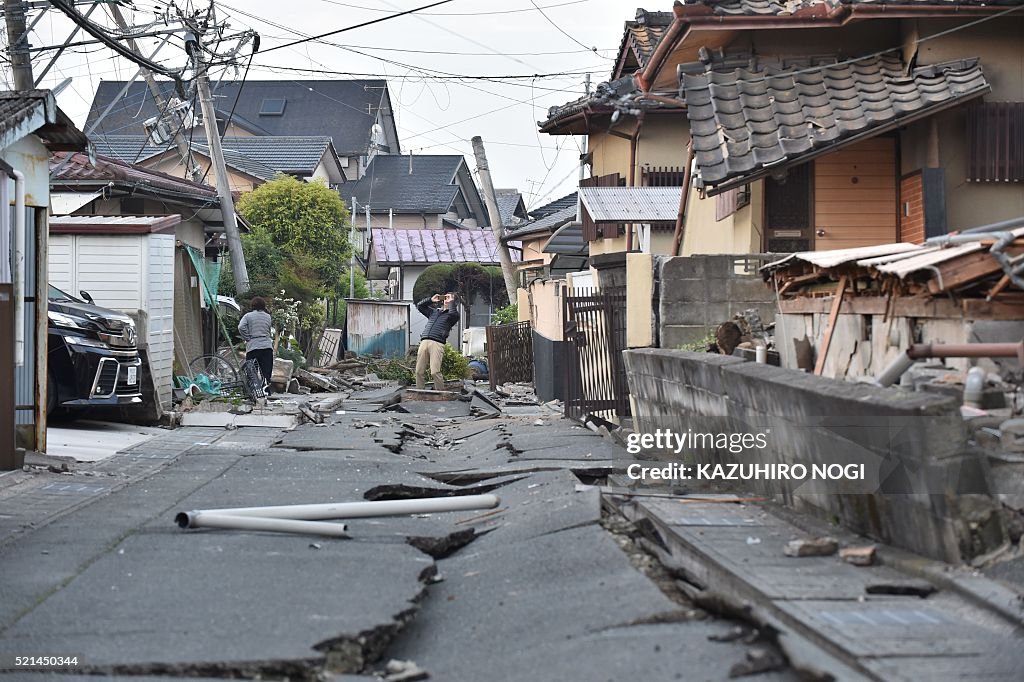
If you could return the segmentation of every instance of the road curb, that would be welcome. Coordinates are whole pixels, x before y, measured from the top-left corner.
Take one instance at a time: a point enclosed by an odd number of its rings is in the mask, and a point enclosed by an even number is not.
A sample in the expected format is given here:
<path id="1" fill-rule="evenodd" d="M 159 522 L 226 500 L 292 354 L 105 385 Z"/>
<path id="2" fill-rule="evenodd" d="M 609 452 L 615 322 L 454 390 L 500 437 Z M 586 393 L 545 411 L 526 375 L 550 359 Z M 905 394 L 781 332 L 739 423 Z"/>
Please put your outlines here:
<path id="1" fill-rule="evenodd" d="M 940 588 L 955 592 L 976 605 L 994 613 L 1016 626 L 1024 629 L 1024 593 L 1016 591 L 1001 583 L 976 573 L 972 569 L 940 563 L 891 546 L 879 546 L 877 555 L 882 565 L 886 565 L 899 571 L 928 581 Z"/>

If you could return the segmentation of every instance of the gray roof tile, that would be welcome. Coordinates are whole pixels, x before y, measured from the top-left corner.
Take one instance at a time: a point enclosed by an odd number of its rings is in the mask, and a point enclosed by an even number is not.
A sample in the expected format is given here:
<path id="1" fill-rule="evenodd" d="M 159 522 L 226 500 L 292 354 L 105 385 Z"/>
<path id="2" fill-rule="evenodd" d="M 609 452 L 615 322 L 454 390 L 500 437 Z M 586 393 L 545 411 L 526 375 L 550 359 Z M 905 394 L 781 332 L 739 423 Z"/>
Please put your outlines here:
<path id="1" fill-rule="evenodd" d="M 216 86 L 214 94 L 218 109 L 218 121 L 225 120 L 237 94 L 238 100 L 232 120 L 262 136 L 330 136 L 340 157 L 366 154 L 370 143 L 371 129 L 381 106 L 390 107 L 386 80 L 367 80 L 247 80 L 241 88 L 242 81 L 222 80 Z M 120 98 L 94 132 L 98 135 L 143 134 L 143 121 L 158 114 L 145 81 L 131 84 L 124 97 Z M 102 81 L 97 88 L 86 123 L 88 129 L 127 83 L 122 81 Z M 269 98 L 285 98 L 286 105 L 282 115 L 259 115 L 264 100 Z M 173 84 L 167 80 L 158 83 L 165 96 L 175 96 Z M 388 151 L 398 154 L 398 148 Z"/>
<path id="2" fill-rule="evenodd" d="M 690 7 L 706 6 L 708 14 L 725 17 L 732 16 L 786 16 L 822 9 L 828 11 L 836 9 L 844 5 L 881 5 L 954 7 L 958 5 L 978 6 L 995 5 L 1009 5 L 1018 4 L 1020 0 L 683 0 L 683 4 Z"/>
<path id="3" fill-rule="evenodd" d="M 814 64 L 806 61 L 750 60 L 750 68 L 722 70 L 713 60 L 702 74 L 683 68 L 680 88 L 686 100 L 700 182 L 710 188 L 762 174 L 771 167 L 798 163 L 853 136 L 899 124 L 904 119 L 927 114 L 929 110 L 980 95 L 990 88 L 976 59 L 920 67 L 905 76 L 902 62 L 895 56 L 873 56 L 847 64 Z"/>
<path id="4" fill-rule="evenodd" d="M 278 172 L 300 175 L 309 175 L 314 171 L 326 152 L 330 149 L 331 139 L 325 136 L 253 136 L 224 138 L 222 145 L 226 164 L 257 178 L 269 180 Z M 140 162 L 175 148 L 172 143 L 158 146 L 145 144 L 146 138 L 140 135 L 123 135 L 115 136 L 99 135 L 92 139 L 99 153 L 129 163 Z M 207 155 L 209 151 L 205 137 L 192 138 L 192 145 L 196 152 Z"/>
<path id="5" fill-rule="evenodd" d="M 458 155 L 377 155 L 369 164 L 364 175 L 358 182 L 346 187 L 346 195 L 354 197 L 361 206 L 370 205 L 372 211 L 384 211 L 393 210 L 397 213 L 415 213 L 444 214 L 448 211 L 460 190 L 454 181 L 461 165 L 465 163 L 464 158 Z"/>

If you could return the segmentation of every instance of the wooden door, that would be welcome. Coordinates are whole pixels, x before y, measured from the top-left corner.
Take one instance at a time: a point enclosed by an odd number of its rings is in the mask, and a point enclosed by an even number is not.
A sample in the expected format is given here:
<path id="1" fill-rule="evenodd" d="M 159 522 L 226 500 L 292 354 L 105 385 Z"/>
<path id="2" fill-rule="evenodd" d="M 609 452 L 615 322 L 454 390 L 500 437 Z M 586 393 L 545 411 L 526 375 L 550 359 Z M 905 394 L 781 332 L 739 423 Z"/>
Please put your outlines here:
<path id="1" fill-rule="evenodd" d="M 824 250 L 850 248 L 897 242 L 898 198 L 898 181 L 896 169 L 896 139 L 892 137 L 879 137 L 864 141 L 820 158 L 814 162 L 814 204 L 815 250 Z"/>
<path id="2" fill-rule="evenodd" d="M 769 177 L 765 179 L 765 202 L 764 215 L 766 251 L 772 253 L 780 253 L 806 251 L 812 248 L 812 182 L 811 163 L 789 168 L 781 179 Z"/>

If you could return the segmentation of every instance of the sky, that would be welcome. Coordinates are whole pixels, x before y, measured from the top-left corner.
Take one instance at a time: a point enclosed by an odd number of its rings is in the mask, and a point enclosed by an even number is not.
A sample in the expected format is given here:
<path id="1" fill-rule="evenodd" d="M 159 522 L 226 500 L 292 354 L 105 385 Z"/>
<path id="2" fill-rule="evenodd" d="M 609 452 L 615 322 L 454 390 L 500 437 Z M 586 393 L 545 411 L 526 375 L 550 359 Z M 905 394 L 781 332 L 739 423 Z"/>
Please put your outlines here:
<path id="1" fill-rule="evenodd" d="M 453 0 L 436 7 L 324 38 L 333 45 L 314 42 L 278 49 L 270 49 L 310 35 L 328 32 L 427 4 L 432 0 L 232 0 L 217 2 L 218 18 L 234 32 L 252 28 L 261 35 L 260 52 L 253 58 L 248 80 L 349 78 L 308 72 L 314 69 L 388 79 L 403 154 L 463 154 L 475 170 L 470 138 L 479 134 L 484 140 L 495 188 L 514 187 L 521 191 L 529 209 L 576 190 L 582 137 L 541 135 L 535 123 L 546 118 L 548 108 L 576 99 L 584 92 L 586 72 L 594 85 L 609 79 L 625 21 L 635 17 L 636 4 L 612 0 L 509 0 L 499 3 L 482 0 Z M 103 45 L 91 45 L 65 50 L 40 86 L 53 87 L 71 77 L 71 84 L 58 94 L 58 105 L 81 127 L 84 123 L 96 86 L 102 80 L 127 80 L 138 68 Z M 56 9 L 47 10 L 29 39 L 34 48 L 64 43 L 74 25 Z M 147 26 L 168 4 L 154 0 L 136 0 L 123 8 L 129 23 Z M 182 41 L 175 36 L 154 60 L 176 69 L 185 63 Z M 54 52 L 33 52 L 34 73 L 37 78 Z M 115 25 L 102 6 L 90 17 L 100 25 Z M 159 38 L 140 39 L 142 51 L 149 54 L 156 48 Z M 646 9 L 670 11 L 672 5 L 665 0 Z M 238 72 L 230 69 L 223 78 L 241 78 L 245 58 Z M 4 62 L 0 75 L 10 88 L 12 80 Z M 453 76 L 486 76 L 468 82 Z M 78 11 L 85 12 L 90 5 L 81 3 Z M 438 72 L 453 75 L 425 78 Z M 29 12 L 30 23 L 40 11 Z M 79 32 L 76 41 L 90 38 Z M 179 0 L 179 7 L 193 4 Z"/>

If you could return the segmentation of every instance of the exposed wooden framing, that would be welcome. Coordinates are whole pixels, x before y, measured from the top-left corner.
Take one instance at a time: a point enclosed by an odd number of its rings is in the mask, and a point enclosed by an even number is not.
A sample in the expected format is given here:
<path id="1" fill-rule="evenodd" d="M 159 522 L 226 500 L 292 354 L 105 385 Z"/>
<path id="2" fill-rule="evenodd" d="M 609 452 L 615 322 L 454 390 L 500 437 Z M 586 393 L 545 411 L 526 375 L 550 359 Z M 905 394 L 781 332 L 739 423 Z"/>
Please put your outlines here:
<path id="1" fill-rule="evenodd" d="M 836 287 L 831 309 L 814 371 L 815 375 L 821 375 L 825 364 L 835 325 L 843 299 L 848 280 L 848 276 L 844 274 L 840 278 Z"/>

